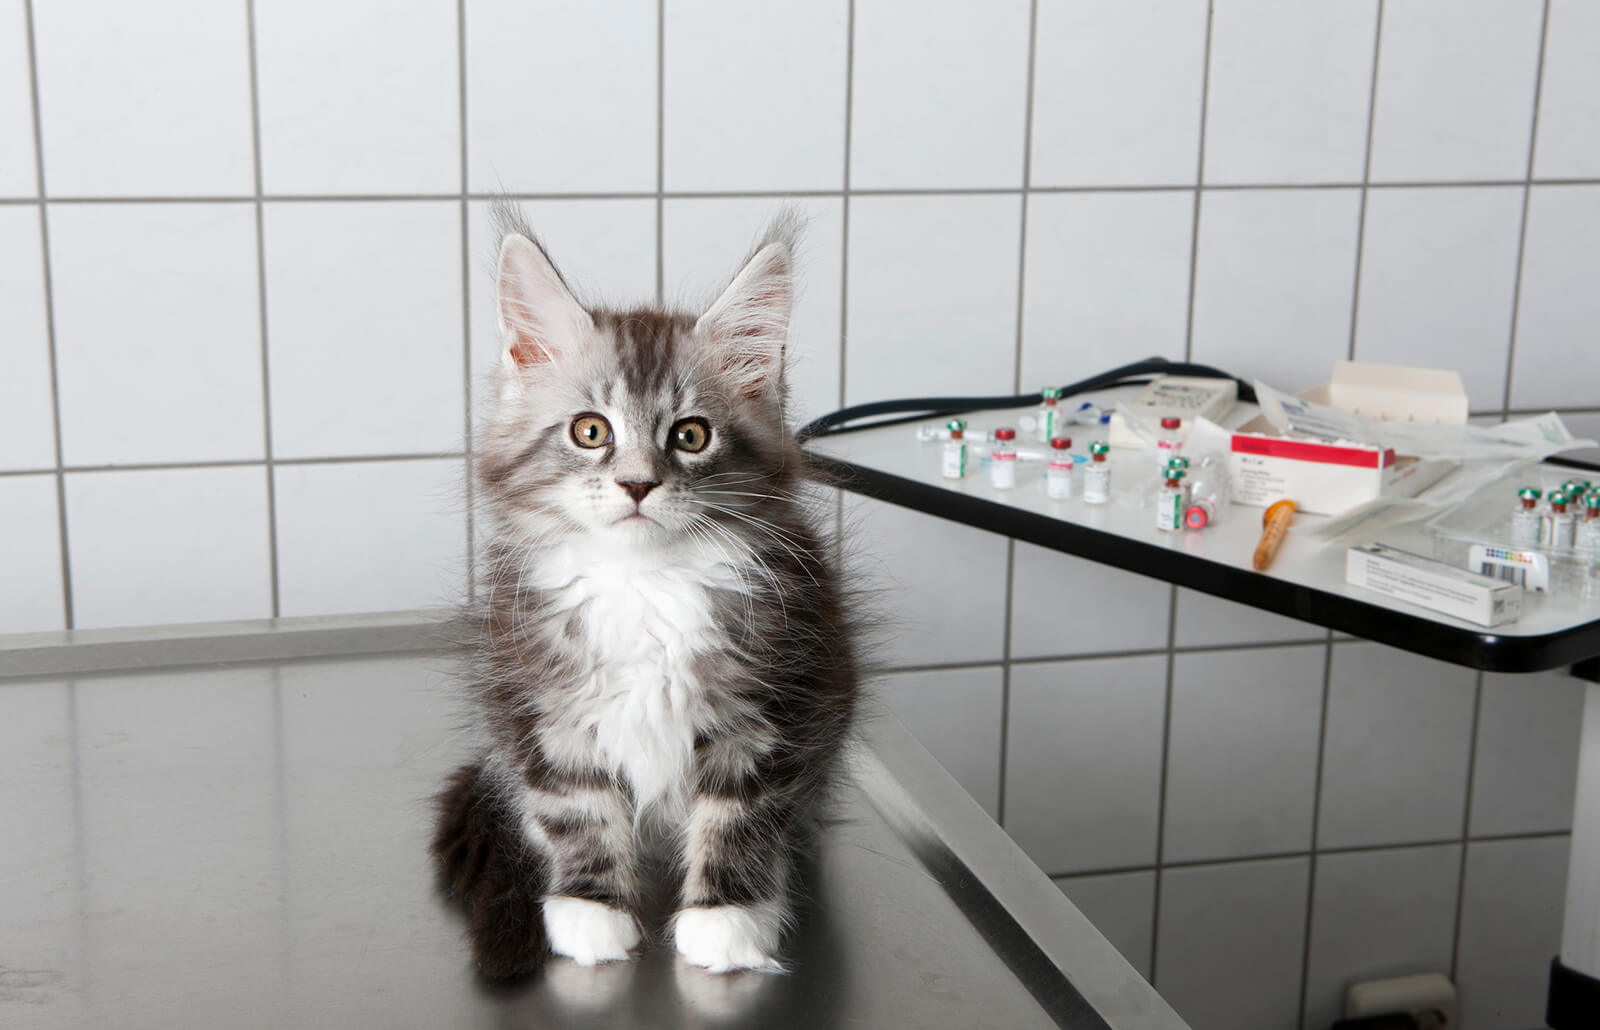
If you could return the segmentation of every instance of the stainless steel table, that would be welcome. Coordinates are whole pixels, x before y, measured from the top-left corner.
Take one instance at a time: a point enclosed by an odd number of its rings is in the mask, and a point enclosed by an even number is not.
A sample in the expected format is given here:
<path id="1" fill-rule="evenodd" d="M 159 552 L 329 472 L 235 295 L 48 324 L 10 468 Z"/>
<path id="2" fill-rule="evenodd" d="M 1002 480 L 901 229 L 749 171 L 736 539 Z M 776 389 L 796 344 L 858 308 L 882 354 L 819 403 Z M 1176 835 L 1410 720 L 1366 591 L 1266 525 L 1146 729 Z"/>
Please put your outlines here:
<path id="1" fill-rule="evenodd" d="M 635 962 L 587 969 L 556 958 L 541 977 L 516 988 L 487 987 L 472 972 L 456 914 L 433 891 L 426 853 L 430 793 L 464 753 L 445 660 L 429 652 L 427 624 L 395 618 L 208 627 L 146 634 L 53 634 L 0 640 L 0 1027 L 830 1027 L 1183 1028 L 1176 1015 L 920 746 L 886 715 L 867 720 L 836 810 L 805 877 L 807 898 L 798 935 L 784 948 L 792 973 L 715 975 L 684 965 L 658 940 Z"/>

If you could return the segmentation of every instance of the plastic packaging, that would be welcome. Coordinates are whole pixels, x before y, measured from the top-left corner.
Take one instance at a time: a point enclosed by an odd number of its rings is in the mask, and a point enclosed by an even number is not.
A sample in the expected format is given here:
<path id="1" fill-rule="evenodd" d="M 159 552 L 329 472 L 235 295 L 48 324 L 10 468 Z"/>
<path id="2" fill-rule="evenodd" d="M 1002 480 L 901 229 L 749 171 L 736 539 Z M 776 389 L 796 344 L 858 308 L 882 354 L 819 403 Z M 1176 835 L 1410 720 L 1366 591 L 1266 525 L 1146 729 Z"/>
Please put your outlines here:
<path id="1" fill-rule="evenodd" d="M 950 421 L 947 427 L 950 437 L 943 447 L 942 474 L 944 478 L 959 479 L 964 477 L 966 468 L 967 446 L 965 439 L 966 422 L 959 419 Z"/>
<path id="2" fill-rule="evenodd" d="M 1046 474 L 1046 493 L 1052 499 L 1061 500 L 1070 498 L 1072 494 L 1074 459 L 1069 449 L 1072 441 L 1069 437 L 1055 437 L 1050 441 L 1051 451 Z"/>
<path id="3" fill-rule="evenodd" d="M 1110 501 L 1110 468 L 1107 463 L 1108 445 L 1102 441 L 1095 441 L 1090 446 L 1091 459 L 1084 472 L 1083 495 L 1084 502 L 1090 504 L 1104 504 Z"/>
<path id="4" fill-rule="evenodd" d="M 997 489 L 1009 489 L 1015 487 L 1016 477 L 1017 455 L 1014 443 L 1016 434 L 1014 428 L 1005 427 L 994 430 L 995 443 L 992 455 L 993 461 L 990 467 L 991 483 Z"/>
<path id="5" fill-rule="evenodd" d="M 1188 488 L 1188 503 L 1184 515 L 1185 526 L 1193 530 L 1199 530 L 1218 521 L 1230 508 L 1229 463 L 1226 455 L 1214 453 L 1199 456 L 1192 467 Z"/>

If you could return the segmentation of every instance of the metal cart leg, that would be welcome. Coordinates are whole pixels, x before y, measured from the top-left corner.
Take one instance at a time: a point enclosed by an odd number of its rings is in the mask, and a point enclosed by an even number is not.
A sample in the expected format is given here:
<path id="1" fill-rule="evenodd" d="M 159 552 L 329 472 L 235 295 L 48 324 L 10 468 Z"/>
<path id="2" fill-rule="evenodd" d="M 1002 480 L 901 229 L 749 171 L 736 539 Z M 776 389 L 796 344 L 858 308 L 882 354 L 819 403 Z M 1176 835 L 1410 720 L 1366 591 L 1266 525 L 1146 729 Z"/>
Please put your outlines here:
<path id="1" fill-rule="evenodd" d="M 1572 1030 L 1600 1027 L 1600 683 L 1590 682 L 1586 687 L 1560 956 L 1552 961 L 1546 1021 L 1553 1030 Z"/>

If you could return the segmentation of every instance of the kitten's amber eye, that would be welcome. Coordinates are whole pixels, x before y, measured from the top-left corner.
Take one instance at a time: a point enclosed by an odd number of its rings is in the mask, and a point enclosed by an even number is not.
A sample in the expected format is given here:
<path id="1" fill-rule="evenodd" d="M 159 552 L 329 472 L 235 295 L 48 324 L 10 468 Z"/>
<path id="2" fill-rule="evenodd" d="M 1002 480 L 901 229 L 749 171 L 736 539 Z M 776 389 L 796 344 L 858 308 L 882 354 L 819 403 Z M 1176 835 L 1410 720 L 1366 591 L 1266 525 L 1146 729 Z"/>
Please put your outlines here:
<path id="1" fill-rule="evenodd" d="M 593 449 L 608 445 L 612 440 L 612 432 L 609 422 L 602 416 L 590 413 L 578 416 L 571 424 L 571 437 L 580 447 Z"/>
<path id="2" fill-rule="evenodd" d="M 704 420 L 696 418 L 681 420 L 673 426 L 671 433 L 671 446 L 679 450 L 691 453 L 702 451 L 710 441 L 710 427 Z"/>

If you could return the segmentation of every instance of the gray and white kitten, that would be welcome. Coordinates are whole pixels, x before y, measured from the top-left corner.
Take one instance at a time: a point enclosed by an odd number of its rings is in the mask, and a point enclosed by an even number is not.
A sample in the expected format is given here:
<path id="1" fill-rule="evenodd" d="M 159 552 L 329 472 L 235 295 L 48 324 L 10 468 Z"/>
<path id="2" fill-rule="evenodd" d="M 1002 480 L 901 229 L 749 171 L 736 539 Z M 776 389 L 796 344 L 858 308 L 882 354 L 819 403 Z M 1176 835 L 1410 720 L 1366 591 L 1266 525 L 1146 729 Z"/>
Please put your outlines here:
<path id="1" fill-rule="evenodd" d="M 778 969 L 779 938 L 790 917 L 796 857 L 847 740 L 858 695 L 853 627 L 821 538 L 798 498 L 806 463 L 783 414 L 785 345 L 792 300 L 796 220 L 780 217 L 718 299 L 701 315 L 652 307 L 618 310 L 582 307 L 515 211 L 502 205 L 496 300 L 503 350 L 493 414 L 481 430 L 476 475 L 494 524 L 481 597 L 466 613 L 472 642 L 469 683 L 489 744 L 479 761 L 456 772 L 441 792 L 433 851 L 442 883 L 466 908 L 476 961 L 486 976 L 509 977 L 533 971 L 551 950 L 584 965 L 626 959 L 641 943 L 646 862 L 665 857 L 678 891 L 669 933 L 684 959 L 709 970 Z"/>

